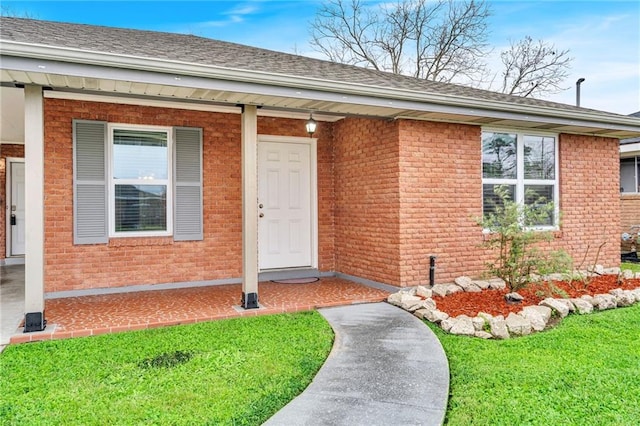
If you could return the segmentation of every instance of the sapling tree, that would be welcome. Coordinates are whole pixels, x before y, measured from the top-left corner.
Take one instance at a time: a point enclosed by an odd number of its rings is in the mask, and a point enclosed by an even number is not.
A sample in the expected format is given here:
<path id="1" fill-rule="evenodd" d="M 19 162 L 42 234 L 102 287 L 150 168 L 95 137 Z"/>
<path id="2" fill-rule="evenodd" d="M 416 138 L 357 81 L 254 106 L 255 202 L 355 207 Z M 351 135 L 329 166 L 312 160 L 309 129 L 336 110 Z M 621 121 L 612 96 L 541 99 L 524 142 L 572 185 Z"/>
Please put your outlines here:
<path id="1" fill-rule="evenodd" d="M 489 234 L 482 245 L 496 252 L 496 258 L 487 264 L 488 271 L 493 275 L 503 279 L 511 291 L 517 291 L 525 287 L 531 282 L 532 274 L 544 274 L 566 270 L 570 267 L 571 259 L 565 251 L 561 250 L 551 251 L 542 251 L 539 246 L 541 242 L 553 240 L 553 231 L 540 229 L 539 225 L 549 223 L 555 212 L 554 204 L 541 197 L 536 197 L 536 202 L 528 202 L 523 205 L 514 201 L 507 185 L 495 186 L 496 203 L 492 211 L 485 214 L 477 223 Z M 526 194 L 526 199 L 530 201 L 536 194 Z"/>

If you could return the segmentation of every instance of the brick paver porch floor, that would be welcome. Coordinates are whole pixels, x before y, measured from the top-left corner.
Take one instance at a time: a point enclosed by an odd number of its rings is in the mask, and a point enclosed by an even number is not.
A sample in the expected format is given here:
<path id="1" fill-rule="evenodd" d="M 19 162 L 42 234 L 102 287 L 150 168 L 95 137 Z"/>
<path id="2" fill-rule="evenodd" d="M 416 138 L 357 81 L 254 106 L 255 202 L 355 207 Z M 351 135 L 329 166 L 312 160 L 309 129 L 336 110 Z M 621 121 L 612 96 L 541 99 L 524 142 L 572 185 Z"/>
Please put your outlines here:
<path id="1" fill-rule="evenodd" d="M 43 332 L 17 334 L 11 337 L 10 343 L 15 343 L 96 335 L 100 334 L 239 317 L 311 310 L 316 308 L 382 301 L 388 296 L 388 292 L 330 276 L 313 283 L 291 284 L 265 282 L 259 283 L 259 301 L 262 308 L 244 311 L 238 308 L 242 291 L 240 284 L 138 292 L 75 297 L 47 300 L 45 310 L 48 324 Z"/>

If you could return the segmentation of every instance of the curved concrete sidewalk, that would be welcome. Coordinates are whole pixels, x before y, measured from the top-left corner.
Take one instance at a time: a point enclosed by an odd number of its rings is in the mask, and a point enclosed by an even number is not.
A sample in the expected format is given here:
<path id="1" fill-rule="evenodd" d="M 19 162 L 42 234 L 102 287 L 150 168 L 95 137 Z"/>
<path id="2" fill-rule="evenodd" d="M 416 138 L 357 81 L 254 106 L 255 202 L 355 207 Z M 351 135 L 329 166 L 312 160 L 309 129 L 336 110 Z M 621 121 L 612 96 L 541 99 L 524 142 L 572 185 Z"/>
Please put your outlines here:
<path id="1" fill-rule="evenodd" d="M 449 385 L 449 374 L 448 361 L 440 343 L 431 330 L 413 315 L 386 303 L 373 303 L 322 309 L 318 310 L 329 322 L 335 331 L 336 339 L 331 354 L 307 389 L 264 424 L 269 426 L 316 425 L 439 425 L 443 422 L 447 404 Z"/>

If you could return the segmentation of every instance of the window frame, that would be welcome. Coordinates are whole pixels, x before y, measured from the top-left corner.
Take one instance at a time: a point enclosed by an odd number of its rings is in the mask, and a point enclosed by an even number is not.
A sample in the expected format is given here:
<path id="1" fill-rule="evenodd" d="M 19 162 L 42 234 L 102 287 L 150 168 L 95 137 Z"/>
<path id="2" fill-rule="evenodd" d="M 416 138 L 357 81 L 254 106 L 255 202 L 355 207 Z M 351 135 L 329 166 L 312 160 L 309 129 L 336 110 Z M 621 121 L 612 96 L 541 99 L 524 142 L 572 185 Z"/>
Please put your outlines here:
<path id="1" fill-rule="evenodd" d="M 620 169 L 620 176 L 619 180 L 620 192 L 621 195 L 625 195 L 640 194 L 640 189 L 639 184 L 640 182 L 638 170 L 640 156 L 636 155 L 629 156 L 621 156 L 619 161 Z M 624 191 L 622 184 L 622 164 L 623 160 L 634 160 L 634 191 Z"/>
<path id="2" fill-rule="evenodd" d="M 173 139 L 173 127 L 164 126 L 142 125 L 115 123 L 107 123 L 107 179 L 108 183 L 107 187 L 108 207 L 108 238 L 146 237 L 168 237 L 173 235 L 174 218 L 173 181 L 174 158 Z M 113 178 L 115 156 L 114 155 L 114 130 L 128 130 L 156 132 L 165 132 L 167 136 L 167 178 L 155 180 L 129 179 L 117 179 Z M 126 184 L 165 185 L 167 189 L 166 196 L 166 231 L 116 231 L 115 200 L 115 190 L 116 182 L 119 184 Z"/>
<path id="3" fill-rule="evenodd" d="M 554 231 L 559 230 L 559 226 L 560 212 L 559 207 L 560 203 L 559 178 L 559 134 L 508 128 L 481 127 L 480 147 L 481 155 L 481 181 L 482 215 L 484 215 L 484 185 L 498 185 L 502 184 L 515 186 L 515 200 L 518 204 L 523 206 L 525 202 L 525 186 L 530 185 L 553 185 L 554 209 L 554 225 L 539 225 L 526 228 L 531 229 L 545 231 Z M 482 147 L 483 135 L 486 133 L 504 133 L 516 135 L 516 178 L 503 179 L 499 178 L 485 178 L 483 168 L 483 156 Z M 554 179 L 529 179 L 525 178 L 525 160 L 524 156 L 525 136 L 532 136 L 554 138 Z"/>

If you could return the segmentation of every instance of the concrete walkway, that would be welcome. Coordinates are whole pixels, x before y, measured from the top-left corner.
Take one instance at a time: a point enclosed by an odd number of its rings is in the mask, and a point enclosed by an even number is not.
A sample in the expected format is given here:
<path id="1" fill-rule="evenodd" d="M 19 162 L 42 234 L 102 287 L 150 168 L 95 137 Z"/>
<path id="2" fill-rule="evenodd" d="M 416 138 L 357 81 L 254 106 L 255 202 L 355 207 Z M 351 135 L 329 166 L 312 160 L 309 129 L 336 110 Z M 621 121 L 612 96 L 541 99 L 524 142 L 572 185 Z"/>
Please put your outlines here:
<path id="1" fill-rule="evenodd" d="M 385 303 L 374 303 L 319 309 L 320 313 L 329 321 L 337 336 L 331 354 L 308 388 L 264 424 L 269 426 L 318 425 L 364 425 L 368 426 L 397 425 L 441 425 L 446 411 L 449 387 L 449 371 L 446 356 L 439 341 L 427 326 L 409 313 Z"/>
<path id="2" fill-rule="evenodd" d="M 3 349 L 4 345 L 8 344 L 10 337 L 18 332 L 18 328 L 24 316 L 24 265 L 0 266 L 0 351 Z"/>

